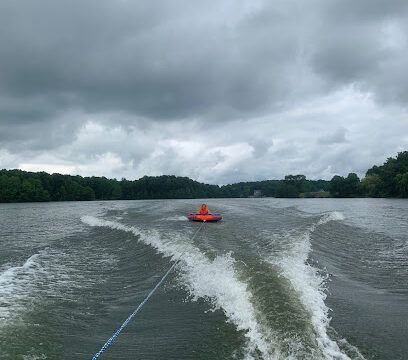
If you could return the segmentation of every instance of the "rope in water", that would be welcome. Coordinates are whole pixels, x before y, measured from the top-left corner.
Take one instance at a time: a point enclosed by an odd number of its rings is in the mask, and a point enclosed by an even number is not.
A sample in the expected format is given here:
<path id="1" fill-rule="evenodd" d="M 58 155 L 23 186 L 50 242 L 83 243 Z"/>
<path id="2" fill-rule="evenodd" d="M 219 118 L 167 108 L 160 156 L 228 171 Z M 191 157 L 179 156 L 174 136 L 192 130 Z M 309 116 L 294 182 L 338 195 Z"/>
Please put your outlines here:
<path id="1" fill-rule="evenodd" d="M 98 359 L 102 353 L 106 351 L 108 348 L 118 336 L 123 329 L 129 324 L 132 319 L 139 311 L 145 304 L 160 286 L 180 261 L 185 252 L 180 255 L 177 261 L 173 264 L 146 297 L 139 305 L 134 311 L 123 323 L 120 327 L 113 335 L 94 356 L 92 360 Z M 196 236 L 203 226 L 204 221 L 197 230 L 193 236 L 190 241 L 193 241 Z"/>

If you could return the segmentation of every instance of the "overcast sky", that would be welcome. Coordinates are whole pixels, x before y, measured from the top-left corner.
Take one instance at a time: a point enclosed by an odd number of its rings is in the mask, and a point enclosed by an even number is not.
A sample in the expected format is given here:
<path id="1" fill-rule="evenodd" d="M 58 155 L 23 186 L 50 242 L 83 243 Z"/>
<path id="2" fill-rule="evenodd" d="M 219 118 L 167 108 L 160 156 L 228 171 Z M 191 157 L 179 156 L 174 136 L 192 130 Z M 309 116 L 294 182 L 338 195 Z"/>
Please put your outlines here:
<path id="1" fill-rule="evenodd" d="M 286 174 L 304 174 L 311 179 L 330 179 L 334 174 L 345 175 L 355 171 L 360 177 L 374 164 L 380 165 L 389 157 L 408 149 L 408 2 L 404 0 L 354 0 L 208 1 L 46 0 L 0 0 L 0 168 L 137 179 L 145 175 L 175 174 L 210 183 L 224 184 L 233 182 L 283 178 Z"/>

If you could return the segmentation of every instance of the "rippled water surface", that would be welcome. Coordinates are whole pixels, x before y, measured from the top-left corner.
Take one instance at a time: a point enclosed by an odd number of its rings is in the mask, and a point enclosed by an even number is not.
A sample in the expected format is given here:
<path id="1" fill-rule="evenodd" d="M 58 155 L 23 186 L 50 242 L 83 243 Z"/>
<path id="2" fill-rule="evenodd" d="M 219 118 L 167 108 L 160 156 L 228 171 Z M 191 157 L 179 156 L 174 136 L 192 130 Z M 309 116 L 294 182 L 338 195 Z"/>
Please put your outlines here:
<path id="1" fill-rule="evenodd" d="M 196 210 L 202 201 L 190 200 L 81 202 L 30 204 L 0 204 L 0 359 L 90 359 L 144 298 L 175 260 L 182 258 L 174 272 L 100 359 L 408 359 L 408 200 L 378 199 L 227 199 L 207 200 L 211 211 L 223 213 L 223 222 L 204 224 L 192 242 L 191 238 L 201 225 L 187 221 L 185 215 Z"/>

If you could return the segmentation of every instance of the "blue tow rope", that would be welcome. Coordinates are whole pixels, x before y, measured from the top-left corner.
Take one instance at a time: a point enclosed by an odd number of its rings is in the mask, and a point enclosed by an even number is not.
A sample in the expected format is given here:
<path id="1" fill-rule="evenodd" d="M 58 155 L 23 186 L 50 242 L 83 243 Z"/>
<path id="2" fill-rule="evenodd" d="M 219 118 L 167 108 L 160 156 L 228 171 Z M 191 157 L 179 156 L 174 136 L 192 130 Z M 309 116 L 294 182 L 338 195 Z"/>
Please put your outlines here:
<path id="1" fill-rule="evenodd" d="M 118 336 L 123 329 L 129 324 L 132 319 L 139 311 L 160 286 L 168 276 L 175 267 L 180 261 L 185 252 L 179 257 L 179 258 L 169 269 L 147 296 L 139 305 L 136 309 L 124 322 L 120 327 L 113 335 L 94 356 L 92 360 L 98 359 L 102 353 L 106 351 L 108 348 Z M 203 222 L 192 238 L 191 240 L 192 242 L 199 231 L 200 231 L 204 223 Z"/>

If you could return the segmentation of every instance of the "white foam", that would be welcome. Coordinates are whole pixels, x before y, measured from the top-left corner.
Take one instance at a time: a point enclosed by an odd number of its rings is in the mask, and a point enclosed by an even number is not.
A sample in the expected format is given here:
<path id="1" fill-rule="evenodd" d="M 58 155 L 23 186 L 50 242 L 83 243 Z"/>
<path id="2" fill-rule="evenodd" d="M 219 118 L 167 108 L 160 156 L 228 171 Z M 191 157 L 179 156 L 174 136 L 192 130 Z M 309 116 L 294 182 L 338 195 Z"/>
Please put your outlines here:
<path id="1" fill-rule="evenodd" d="M 42 355 L 23 355 L 23 360 L 43 360 L 47 359 L 47 356 L 44 354 L 40 354 Z"/>
<path id="2" fill-rule="evenodd" d="M 203 298 L 212 304 L 212 309 L 221 309 L 238 330 L 243 330 L 248 341 L 246 357 L 248 360 L 258 358 L 255 352 L 260 352 L 263 359 L 296 359 L 296 352 L 285 357 L 280 351 L 275 337 L 258 322 L 259 317 L 251 301 L 252 295 L 245 283 L 239 280 L 235 268 L 235 260 L 231 253 L 218 256 L 213 260 L 208 259 L 200 250 L 180 236 L 175 235 L 170 239 L 165 239 L 155 230 L 145 231 L 133 226 L 127 226 L 117 222 L 105 220 L 86 215 L 81 221 L 92 226 L 100 226 L 132 233 L 137 236 L 140 241 L 153 247 L 161 254 L 176 260 L 182 255 L 182 259 L 179 278 L 190 294 L 193 301 Z M 310 234 L 318 226 L 334 220 L 343 220 L 344 216 L 339 212 L 330 212 L 322 216 L 317 223 L 313 224 L 309 228 L 286 254 L 279 259 L 267 259 L 272 263 L 280 266 L 283 275 L 288 278 L 295 290 L 300 294 L 300 298 L 306 309 L 310 311 L 312 325 L 317 335 L 317 343 L 325 359 L 351 360 L 346 354 L 342 353 L 337 343 L 328 337 L 327 330 L 330 320 L 328 314 L 329 310 L 324 302 L 326 296 L 324 284 L 325 280 L 319 273 L 317 269 L 306 263 L 311 248 L 310 241 Z"/>
<path id="3" fill-rule="evenodd" d="M 274 342 L 272 334 L 267 334 L 265 330 L 257 320 L 257 313 L 251 301 L 252 295 L 246 284 L 238 279 L 235 268 L 235 261 L 231 254 L 217 256 L 214 260 L 210 260 L 191 243 L 181 236 L 174 236 L 169 239 L 163 238 L 157 231 L 144 231 L 134 227 L 126 226 L 117 222 L 104 220 L 89 216 L 84 216 L 81 221 L 92 226 L 103 226 L 132 233 L 137 236 L 139 240 L 146 244 L 153 246 L 158 252 L 175 260 L 182 256 L 179 278 L 190 294 L 193 302 L 201 298 L 206 300 L 212 305 L 212 309 L 218 309 L 222 310 L 230 322 L 234 324 L 238 330 L 243 330 L 248 343 L 246 358 L 251 359 L 258 358 L 254 355 L 257 351 L 262 354 L 262 359 L 276 359 L 281 358 L 278 344 Z"/>
<path id="4" fill-rule="evenodd" d="M 29 295 L 35 281 L 34 281 L 37 276 L 45 271 L 37 260 L 41 254 L 37 253 L 28 258 L 23 265 L 11 267 L 8 268 L 0 274 L 0 302 L 3 306 L 0 306 L 0 319 L 5 320 L 9 319 L 20 310 L 25 307 L 24 301 Z"/>
<path id="5" fill-rule="evenodd" d="M 0 273 L 0 326 L 16 322 L 22 319 L 21 314 L 35 309 L 41 302 L 46 301 L 48 296 L 56 296 L 66 298 L 67 294 L 66 290 L 73 287 L 82 287 L 90 285 L 88 280 L 79 272 L 74 269 L 77 264 L 78 258 L 73 259 L 64 258 L 64 253 L 54 249 L 48 248 L 42 250 L 28 258 L 22 265 L 3 267 L 4 271 Z M 98 257 L 98 264 L 111 263 L 112 259 L 109 257 Z"/>
<path id="6" fill-rule="evenodd" d="M 247 358 L 250 359 L 256 350 L 260 351 L 265 359 L 269 359 L 278 358 L 279 352 L 277 344 L 269 343 L 270 339 L 262 330 L 260 325 L 256 319 L 256 312 L 250 300 L 252 296 L 245 283 L 241 282 L 237 277 L 234 266 L 235 262 L 231 254 L 217 256 L 212 262 L 201 253 L 185 256 L 186 265 L 183 269 L 182 278 L 193 299 L 197 300 L 202 297 L 212 303 L 214 309 L 221 309 L 230 321 L 236 325 L 238 331 L 245 330 L 245 335 L 249 341 L 247 349 Z"/>
<path id="7" fill-rule="evenodd" d="M 179 216 L 170 216 L 163 219 L 166 221 L 186 221 L 189 219 L 185 216 L 177 215 Z"/>
<path id="8" fill-rule="evenodd" d="M 332 211 L 323 215 L 321 219 L 319 220 L 318 225 L 321 225 L 326 223 L 330 221 L 340 221 L 345 219 L 344 215 L 341 212 L 337 211 Z"/>
<path id="9" fill-rule="evenodd" d="M 317 336 L 317 343 L 325 359 L 346 360 L 351 360 L 346 354 L 342 353 L 337 343 L 328 336 L 327 330 L 330 322 L 329 309 L 325 304 L 326 295 L 325 288 L 325 278 L 320 274 L 317 269 L 307 263 L 308 255 L 311 249 L 310 235 L 318 226 L 334 220 L 343 220 L 344 216 L 339 212 L 334 211 L 323 215 L 318 222 L 312 225 L 300 236 L 292 236 L 293 246 L 281 258 L 271 258 L 267 261 L 279 266 L 282 270 L 282 273 L 291 283 L 294 289 L 300 294 L 300 298 L 305 308 L 310 312 L 312 325 Z"/>

